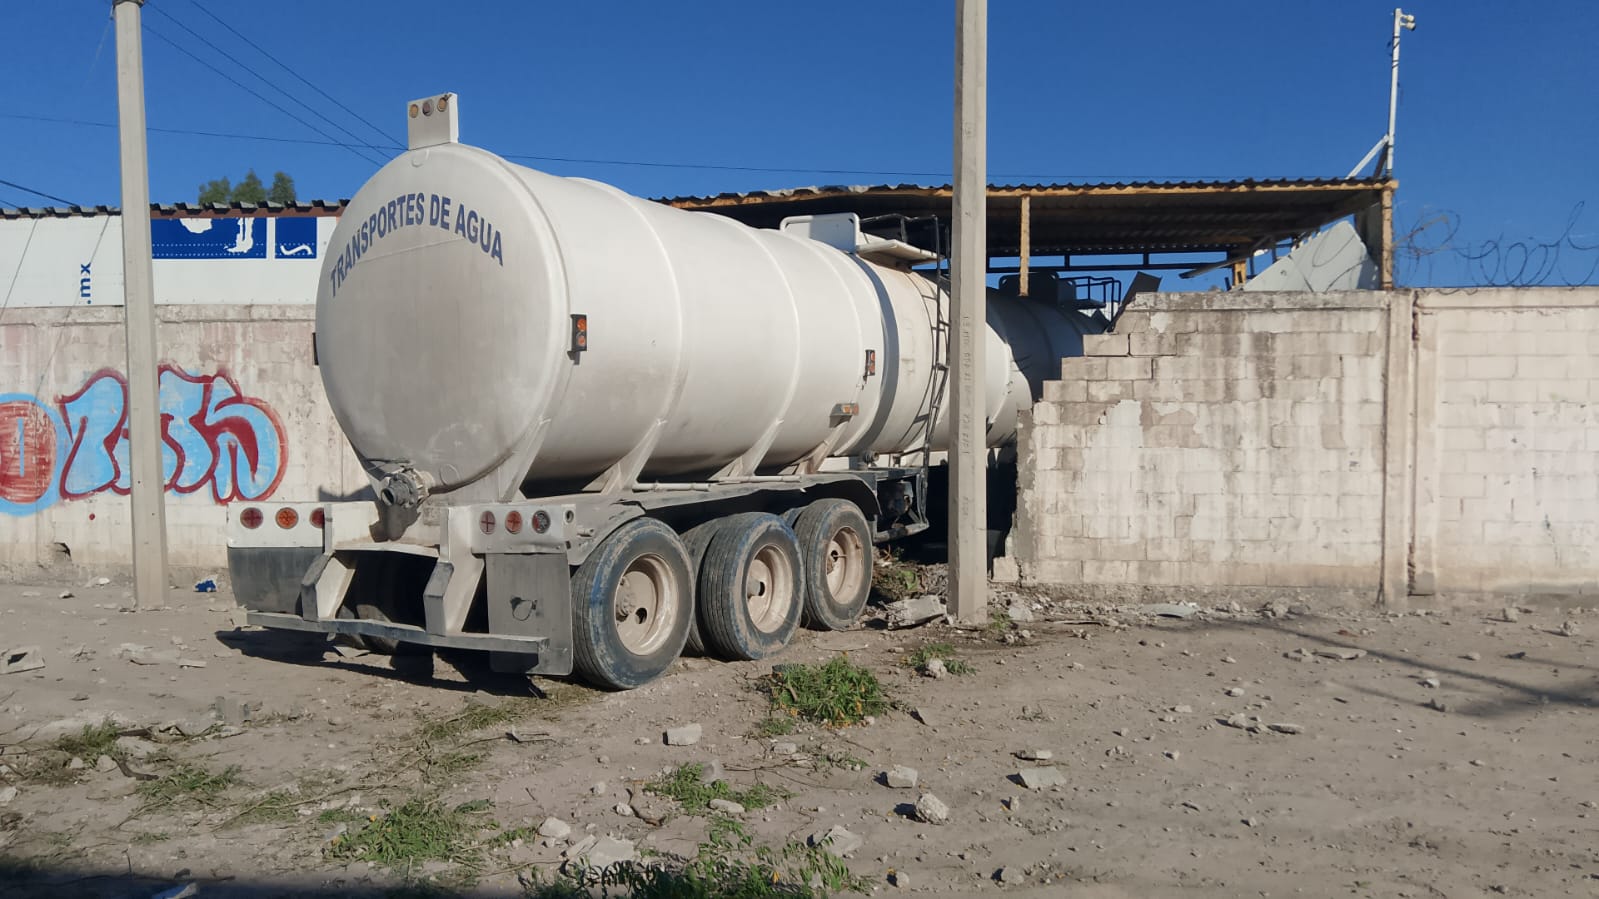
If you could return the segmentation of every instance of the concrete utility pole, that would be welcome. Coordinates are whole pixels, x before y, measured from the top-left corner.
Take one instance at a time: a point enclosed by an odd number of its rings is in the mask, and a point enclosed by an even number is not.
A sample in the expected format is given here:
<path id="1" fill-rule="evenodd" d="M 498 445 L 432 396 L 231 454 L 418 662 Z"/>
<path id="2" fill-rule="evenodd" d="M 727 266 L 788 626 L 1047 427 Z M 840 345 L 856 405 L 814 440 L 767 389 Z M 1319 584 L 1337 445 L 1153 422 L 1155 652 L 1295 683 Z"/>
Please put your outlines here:
<path id="1" fill-rule="evenodd" d="M 167 588 L 167 556 L 156 334 L 151 255 L 151 236 L 141 36 L 142 0 L 113 0 L 116 35 L 119 123 L 128 397 L 127 424 L 131 465 L 131 514 L 136 606 L 149 608 L 164 605 Z"/>
<path id="2" fill-rule="evenodd" d="M 1391 79 L 1389 111 L 1384 173 L 1391 177 L 1393 173 L 1394 163 L 1396 128 L 1397 96 L 1399 81 L 1399 62 L 1401 29 L 1415 30 L 1416 25 L 1415 16 L 1404 13 L 1401 8 L 1395 8 L 1394 13 L 1393 35 L 1391 46 Z"/>
<path id="3" fill-rule="evenodd" d="M 949 351 L 952 430 L 949 459 L 949 576 L 951 612 L 959 622 L 979 623 L 987 618 L 987 538 L 986 534 L 987 420 L 983 383 L 986 336 L 986 43 L 986 0 L 956 0 L 957 24 L 953 202 L 952 327 Z"/>

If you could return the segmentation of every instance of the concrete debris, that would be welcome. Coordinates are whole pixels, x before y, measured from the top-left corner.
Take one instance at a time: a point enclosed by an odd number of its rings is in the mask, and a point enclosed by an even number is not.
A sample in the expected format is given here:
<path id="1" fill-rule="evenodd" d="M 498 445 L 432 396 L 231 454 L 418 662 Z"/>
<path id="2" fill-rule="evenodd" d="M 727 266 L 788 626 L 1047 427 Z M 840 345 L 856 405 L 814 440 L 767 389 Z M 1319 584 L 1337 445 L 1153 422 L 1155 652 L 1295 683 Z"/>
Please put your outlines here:
<path id="1" fill-rule="evenodd" d="M 0 805 L 10 804 L 18 795 L 18 788 L 14 786 L 0 787 Z"/>
<path id="2" fill-rule="evenodd" d="M 915 719 L 926 726 L 932 727 L 936 726 L 934 717 L 930 710 L 918 707 L 912 710 L 912 714 Z"/>
<path id="3" fill-rule="evenodd" d="M 1505 606 L 1502 611 L 1502 617 L 1503 621 L 1511 623 L 1519 621 L 1520 613 L 1519 607 L 1511 606 Z"/>
<path id="4" fill-rule="evenodd" d="M 807 842 L 813 847 L 822 849 L 839 858 L 845 857 L 861 848 L 864 844 L 864 839 L 841 826 L 836 825 L 825 831 L 820 831 L 811 835 Z"/>
<path id="5" fill-rule="evenodd" d="M 587 835 L 578 840 L 577 842 L 571 845 L 562 853 L 565 858 L 572 859 L 579 858 L 597 843 L 598 838 L 592 835 Z"/>
<path id="6" fill-rule="evenodd" d="M 1027 623 L 1032 622 L 1036 619 L 1033 610 L 1026 605 L 1018 603 L 1012 605 L 1007 608 L 1006 613 L 1011 622 L 1016 623 Z"/>
<path id="7" fill-rule="evenodd" d="M 947 613 L 945 601 L 941 597 L 934 595 L 926 595 L 901 600 L 888 604 L 885 609 L 887 627 L 891 629 L 900 629 L 918 626 L 944 617 Z"/>
<path id="8" fill-rule="evenodd" d="M 901 765 L 896 765 L 883 773 L 884 781 L 888 787 L 899 789 L 912 789 L 917 786 L 919 774 L 916 769 Z"/>
<path id="9" fill-rule="evenodd" d="M 69 590 L 64 590 L 59 594 L 59 598 L 63 599 L 67 599 L 74 598 L 75 594 Z"/>
<path id="10" fill-rule="evenodd" d="M 725 770 L 720 760 L 714 758 L 709 762 L 701 766 L 700 782 L 708 786 L 719 780 L 726 780 Z"/>
<path id="11" fill-rule="evenodd" d="M 909 887 L 910 880 L 905 872 L 895 869 L 891 869 L 887 875 L 887 881 L 890 885 L 900 889 L 905 889 Z"/>
<path id="12" fill-rule="evenodd" d="M 1464 658 L 1469 661 L 1480 661 L 1482 657 L 1480 652 L 1473 651 L 1465 654 Z"/>
<path id="13" fill-rule="evenodd" d="M 1225 692 L 1227 696 L 1235 698 L 1241 697 L 1245 695 L 1245 690 L 1240 687 L 1230 687 Z"/>
<path id="14" fill-rule="evenodd" d="M 1263 728 L 1259 718 L 1250 716 L 1244 713 L 1236 713 L 1224 719 L 1219 719 L 1221 723 L 1231 727 L 1243 729 L 1253 733 L 1259 733 Z"/>
<path id="15" fill-rule="evenodd" d="M 1172 761 L 1179 761 L 1181 757 L 1181 752 L 1178 750 L 1169 750 L 1164 753 L 1165 757 Z"/>
<path id="16" fill-rule="evenodd" d="M 155 651 L 145 646 L 129 643 L 120 644 L 117 652 L 118 656 L 136 664 L 149 666 L 167 664 L 175 665 L 182 668 L 206 668 L 206 661 L 180 657 L 176 651 Z"/>
<path id="17" fill-rule="evenodd" d="M 40 647 L 36 646 L 23 646 L 0 651 L 0 675 L 25 672 L 44 668 L 45 664 Z"/>
<path id="18" fill-rule="evenodd" d="M 1304 728 L 1302 725 L 1290 723 L 1271 723 L 1266 725 L 1268 729 L 1279 733 L 1292 735 L 1304 733 Z"/>
<path id="19" fill-rule="evenodd" d="M 539 836 L 554 840 L 564 840 L 570 836 L 572 828 L 566 821 L 553 817 L 547 817 L 539 826 L 537 830 Z"/>
<path id="20" fill-rule="evenodd" d="M 772 745 L 772 753 L 780 755 L 795 755 L 799 750 L 797 744 L 790 742 L 777 742 Z"/>
<path id="21" fill-rule="evenodd" d="M 1015 757 L 1022 760 L 1031 761 L 1047 761 L 1053 758 L 1053 753 L 1050 749 L 1031 748 L 1018 750 L 1014 753 Z"/>
<path id="22" fill-rule="evenodd" d="M 923 668 L 923 674 L 928 677 L 935 679 L 941 679 L 949 675 L 947 669 L 945 662 L 941 659 L 937 658 L 932 658 L 927 661 Z"/>
<path id="23" fill-rule="evenodd" d="M 634 817 L 634 810 L 627 802 L 619 802 L 614 806 L 613 810 L 619 815 L 626 817 Z"/>
<path id="24" fill-rule="evenodd" d="M 1246 827 L 1253 828 L 1259 826 L 1259 820 L 1253 817 L 1243 818 L 1242 822 Z"/>
<path id="25" fill-rule="evenodd" d="M 613 838 L 608 836 L 599 838 L 581 854 L 581 858 L 589 867 L 599 870 L 605 870 L 619 863 L 635 861 L 637 857 L 635 845 L 632 841 Z"/>
<path id="26" fill-rule="evenodd" d="M 676 803 L 666 797 L 660 796 L 642 789 L 631 789 L 630 795 L 629 813 L 648 824 L 658 826 L 666 821 L 676 809 Z"/>
<path id="27" fill-rule="evenodd" d="M 101 576 L 92 580 L 85 586 L 92 587 L 104 587 L 110 585 L 111 581 L 110 578 Z"/>
<path id="28" fill-rule="evenodd" d="M 702 738 L 702 725 L 695 723 L 668 729 L 665 733 L 665 745 L 680 746 L 688 746 L 697 744 Z"/>
<path id="29" fill-rule="evenodd" d="M 1192 706 L 1187 704 L 1180 704 L 1172 708 L 1172 711 L 1178 714 L 1191 714 L 1193 710 Z"/>
<path id="30" fill-rule="evenodd" d="M 1064 785 L 1066 781 L 1064 774 L 1058 769 L 1054 767 L 1037 767 L 1022 769 L 1017 773 L 1024 787 L 1035 790 L 1042 790 L 1051 787 Z"/>
<path id="31" fill-rule="evenodd" d="M 80 757 L 72 757 L 65 766 L 68 770 L 79 771 L 83 770 L 88 767 L 86 762 Z"/>
<path id="32" fill-rule="evenodd" d="M 205 735 L 218 725 L 214 718 L 197 718 L 180 721 L 175 723 L 175 729 L 182 736 L 190 739 Z"/>
<path id="33" fill-rule="evenodd" d="M 102 773 L 109 773 L 118 770 L 118 766 L 115 760 L 107 755 L 102 755 L 97 758 L 94 766 L 96 771 Z"/>
<path id="34" fill-rule="evenodd" d="M 745 814 L 746 809 L 742 804 L 727 799 L 717 798 L 709 801 L 708 806 L 711 810 L 734 816 Z"/>
<path id="35" fill-rule="evenodd" d="M 1426 703 L 1426 707 L 1439 712 L 1449 712 L 1449 707 L 1445 702 L 1435 697 Z"/>
<path id="36" fill-rule="evenodd" d="M 596 796 L 603 795 L 608 791 L 608 785 L 604 781 L 593 783 L 590 788 L 591 794 Z"/>
<path id="37" fill-rule="evenodd" d="M 995 872 L 994 879 L 1003 884 L 1012 884 L 1019 883 L 1025 879 L 1025 874 L 1023 870 L 1015 866 L 1005 866 L 1000 868 Z"/>
<path id="38" fill-rule="evenodd" d="M 1304 648 L 1298 648 L 1284 654 L 1284 657 L 1292 661 L 1306 663 L 1313 661 L 1316 656 Z"/>
<path id="39" fill-rule="evenodd" d="M 260 711 L 260 702 L 247 702 L 224 696 L 217 696 L 213 703 L 213 711 L 217 718 L 229 726 L 242 727 L 254 718 Z"/>
<path id="40" fill-rule="evenodd" d="M 1144 607 L 1144 611 L 1151 615 L 1162 617 L 1182 619 L 1190 618 L 1198 612 L 1198 606 L 1184 603 L 1155 603 Z"/>
<path id="41" fill-rule="evenodd" d="M 1343 661 L 1352 661 L 1362 658 L 1367 654 L 1365 650 L 1339 647 L 1319 649 L 1315 651 L 1315 655 L 1324 658 Z"/>
<path id="42" fill-rule="evenodd" d="M 1289 614 L 1290 608 L 1288 603 L 1280 600 L 1269 603 L 1261 609 L 1262 614 L 1270 618 L 1284 618 Z"/>
<path id="43" fill-rule="evenodd" d="M 123 755 L 129 758 L 143 759 L 161 751 L 161 747 L 156 743 L 136 737 L 128 736 L 118 736 L 115 741 L 115 747 Z"/>
<path id="44" fill-rule="evenodd" d="M 1420 680 L 1421 685 L 1428 688 L 1436 688 L 1440 687 L 1441 683 L 1440 679 L 1436 677 L 1426 677 Z"/>
<path id="45" fill-rule="evenodd" d="M 924 823 L 939 825 L 947 823 L 950 817 L 950 810 L 946 803 L 930 793 L 923 793 L 918 798 L 914 806 L 914 815 L 915 819 Z"/>
<path id="46" fill-rule="evenodd" d="M 1571 637 L 1575 637 L 1581 635 L 1581 628 L 1577 621 L 1573 619 L 1566 619 L 1560 627 L 1559 632 L 1562 636 Z"/>
<path id="47" fill-rule="evenodd" d="M 341 643 L 335 643 L 333 647 L 333 652 L 344 658 L 358 658 L 369 655 L 370 651 L 366 649 Z"/>

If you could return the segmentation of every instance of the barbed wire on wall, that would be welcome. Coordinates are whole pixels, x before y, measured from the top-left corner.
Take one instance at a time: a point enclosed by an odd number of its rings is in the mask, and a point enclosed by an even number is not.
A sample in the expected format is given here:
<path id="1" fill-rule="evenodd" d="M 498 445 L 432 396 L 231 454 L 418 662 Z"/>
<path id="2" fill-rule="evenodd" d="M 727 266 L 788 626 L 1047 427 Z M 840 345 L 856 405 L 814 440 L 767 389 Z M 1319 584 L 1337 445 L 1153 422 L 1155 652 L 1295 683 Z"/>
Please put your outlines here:
<path id="1" fill-rule="evenodd" d="M 1503 236 L 1472 242 L 1462 238 L 1461 215 L 1448 209 L 1424 211 L 1411 228 L 1396 239 L 1394 247 L 1397 282 L 1406 285 L 1484 287 L 1574 286 L 1599 284 L 1599 230 L 1584 232 L 1580 228 L 1585 212 L 1585 200 L 1574 204 L 1563 228 L 1554 238 L 1509 239 Z"/>

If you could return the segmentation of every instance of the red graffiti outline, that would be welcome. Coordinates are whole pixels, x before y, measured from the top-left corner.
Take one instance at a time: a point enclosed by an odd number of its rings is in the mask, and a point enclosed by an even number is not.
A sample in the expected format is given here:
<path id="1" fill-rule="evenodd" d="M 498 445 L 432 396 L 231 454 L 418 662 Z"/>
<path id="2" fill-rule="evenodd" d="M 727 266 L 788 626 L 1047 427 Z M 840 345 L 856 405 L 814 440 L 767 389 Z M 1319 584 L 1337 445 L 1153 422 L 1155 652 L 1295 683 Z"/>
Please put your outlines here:
<path id="1" fill-rule="evenodd" d="M 186 495 L 197 493 L 209 486 L 218 504 L 248 500 L 239 492 L 238 455 L 242 449 L 250 472 L 258 471 L 262 460 L 258 435 L 245 418 L 227 411 L 240 406 L 256 409 L 272 424 L 278 443 L 278 462 L 273 479 L 253 502 L 274 495 L 286 473 L 288 450 L 282 419 L 262 400 L 246 395 L 228 369 L 220 367 L 212 375 L 192 375 L 175 363 L 162 362 L 156 377 L 169 374 L 203 389 L 199 409 L 185 420 L 213 449 L 212 466 L 193 486 L 183 487 L 177 484 L 188 460 L 182 446 L 169 434 L 174 415 L 161 413 L 161 442 L 173 452 L 176 462 L 172 476 L 163 483 L 163 491 Z M 132 490 L 118 486 L 123 474 L 116 456 L 116 445 L 128 436 L 128 383 L 123 373 L 104 367 L 86 378 L 77 392 L 57 398 L 71 443 L 60 477 L 59 492 L 64 500 L 76 500 L 106 492 L 126 497 Z M 75 422 L 66 413 L 67 407 L 84 396 L 103 377 L 110 377 L 120 385 L 123 399 L 118 420 L 103 443 L 114 474 L 109 482 L 83 493 L 70 493 L 66 488 L 66 473 L 70 471 L 82 444 L 87 419 L 82 417 Z M 217 489 L 216 469 L 223 464 L 230 465 L 230 489 L 225 496 Z M 232 390 L 233 397 L 214 402 L 215 384 L 220 379 Z M 224 459 L 218 437 L 228 435 L 234 439 Z M 207 411 L 213 413 L 217 423 L 206 422 Z"/>
<path id="2" fill-rule="evenodd" d="M 130 491 L 117 488 L 122 474 L 115 452 L 116 444 L 127 435 L 127 406 L 128 386 L 125 377 L 119 372 L 110 368 L 102 368 L 85 379 L 77 392 L 59 397 L 57 401 L 70 442 L 67 456 L 62 466 L 59 488 L 61 497 L 65 500 L 83 499 L 108 490 L 125 497 Z M 67 472 L 71 471 L 83 441 L 88 417 L 81 417 L 76 422 L 68 416 L 67 407 L 83 397 L 103 377 L 112 378 L 120 385 L 123 399 L 117 424 L 109 432 L 103 444 L 106 456 L 111 462 L 113 474 L 109 484 L 103 484 L 85 493 L 74 493 L 67 490 Z"/>

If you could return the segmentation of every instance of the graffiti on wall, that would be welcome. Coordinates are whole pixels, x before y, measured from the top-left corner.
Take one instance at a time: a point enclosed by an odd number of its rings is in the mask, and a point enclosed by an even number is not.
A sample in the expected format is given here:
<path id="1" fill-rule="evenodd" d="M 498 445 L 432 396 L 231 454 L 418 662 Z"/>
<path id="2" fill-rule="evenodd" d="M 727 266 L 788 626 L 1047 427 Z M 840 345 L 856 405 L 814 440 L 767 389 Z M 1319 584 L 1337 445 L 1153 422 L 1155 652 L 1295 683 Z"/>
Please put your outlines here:
<path id="1" fill-rule="evenodd" d="M 131 490 L 127 420 L 127 383 L 123 374 L 106 368 L 90 376 L 76 392 L 56 398 L 53 404 L 28 394 L 0 394 L 0 513 L 26 516 L 58 503 L 108 493 L 126 496 Z M 275 413 L 261 400 L 244 395 L 229 374 L 195 375 L 165 363 L 158 374 L 165 490 L 180 494 L 208 493 L 218 503 L 266 498 L 272 494 L 283 477 L 285 452 L 282 427 Z"/>

